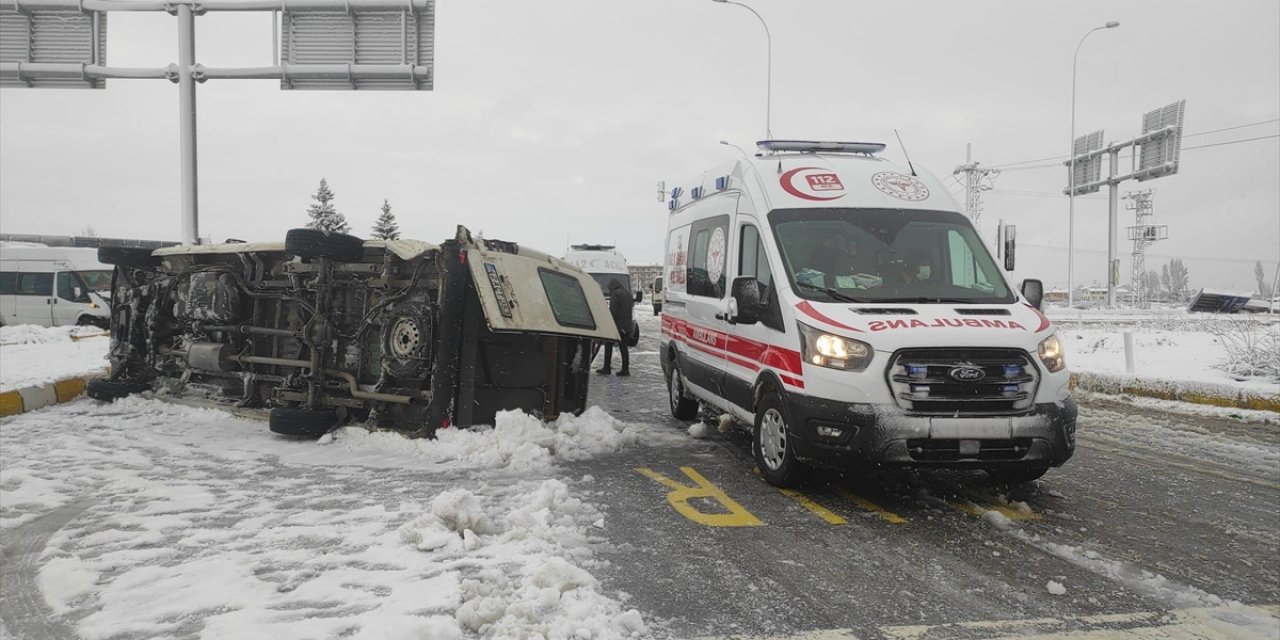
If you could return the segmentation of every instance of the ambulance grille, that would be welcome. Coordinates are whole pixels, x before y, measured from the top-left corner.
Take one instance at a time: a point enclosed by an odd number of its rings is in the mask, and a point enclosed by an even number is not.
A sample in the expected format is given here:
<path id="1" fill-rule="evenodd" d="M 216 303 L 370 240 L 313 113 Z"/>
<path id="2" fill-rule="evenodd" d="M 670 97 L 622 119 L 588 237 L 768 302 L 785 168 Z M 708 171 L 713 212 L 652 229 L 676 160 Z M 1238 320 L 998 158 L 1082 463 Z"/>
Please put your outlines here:
<path id="1" fill-rule="evenodd" d="M 911 349 L 898 352 L 887 369 L 887 380 L 895 400 L 902 409 L 913 414 L 958 416 L 1009 415 L 1023 413 L 1032 408 L 1039 374 L 1029 354 L 1024 351 L 1009 349 L 944 349 Z"/>

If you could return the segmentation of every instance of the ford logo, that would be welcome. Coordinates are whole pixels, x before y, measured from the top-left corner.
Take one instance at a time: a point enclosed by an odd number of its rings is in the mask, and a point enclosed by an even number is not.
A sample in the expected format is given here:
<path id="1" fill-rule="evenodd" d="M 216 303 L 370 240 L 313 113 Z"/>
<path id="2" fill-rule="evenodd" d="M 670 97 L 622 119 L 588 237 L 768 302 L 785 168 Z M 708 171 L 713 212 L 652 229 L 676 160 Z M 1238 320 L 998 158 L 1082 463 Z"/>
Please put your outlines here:
<path id="1" fill-rule="evenodd" d="M 954 367 L 949 371 L 949 375 L 952 379 L 963 382 L 974 382 L 982 380 L 986 377 L 986 373 L 980 368 L 968 366 Z"/>

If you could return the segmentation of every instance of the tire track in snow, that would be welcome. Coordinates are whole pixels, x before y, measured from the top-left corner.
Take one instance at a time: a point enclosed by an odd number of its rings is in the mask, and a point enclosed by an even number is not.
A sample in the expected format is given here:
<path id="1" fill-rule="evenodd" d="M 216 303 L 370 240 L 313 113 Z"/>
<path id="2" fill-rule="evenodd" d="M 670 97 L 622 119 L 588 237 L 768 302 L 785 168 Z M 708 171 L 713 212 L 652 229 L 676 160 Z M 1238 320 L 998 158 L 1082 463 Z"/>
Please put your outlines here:
<path id="1" fill-rule="evenodd" d="M 0 619 L 5 627 L 18 638 L 29 640 L 61 640 L 78 636 L 75 629 L 57 620 L 51 608 L 45 603 L 38 582 L 41 555 L 51 537 L 79 515 L 98 502 L 101 498 L 83 498 L 66 505 L 6 532 L 0 545 L 0 562 L 5 568 L 0 574 Z"/>

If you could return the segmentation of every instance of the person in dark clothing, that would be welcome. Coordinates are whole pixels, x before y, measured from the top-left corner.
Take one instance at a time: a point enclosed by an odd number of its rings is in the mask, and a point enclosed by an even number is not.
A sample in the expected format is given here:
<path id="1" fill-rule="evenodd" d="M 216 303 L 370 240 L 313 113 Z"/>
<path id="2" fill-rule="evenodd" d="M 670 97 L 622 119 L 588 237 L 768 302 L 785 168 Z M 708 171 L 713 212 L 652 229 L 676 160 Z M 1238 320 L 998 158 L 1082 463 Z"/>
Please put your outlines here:
<path id="1" fill-rule="evenodd" d="M 618 372 L 618 376 L 629 376 L 629 356 L 627 343 L 633 320 L 632 316 L 634 303 L 631 293 L 624 288 L 619 280 L 615 278 L 609 281 L 609 303 L 610 313 L 619 331 L 620 339 L 619 347 L 621 358 L 621 367 Z M 596 371 L 600 374 L 611 374 L 612 343 L 606 343 L 604 347 L 604 358 L 602 367 Z"/>

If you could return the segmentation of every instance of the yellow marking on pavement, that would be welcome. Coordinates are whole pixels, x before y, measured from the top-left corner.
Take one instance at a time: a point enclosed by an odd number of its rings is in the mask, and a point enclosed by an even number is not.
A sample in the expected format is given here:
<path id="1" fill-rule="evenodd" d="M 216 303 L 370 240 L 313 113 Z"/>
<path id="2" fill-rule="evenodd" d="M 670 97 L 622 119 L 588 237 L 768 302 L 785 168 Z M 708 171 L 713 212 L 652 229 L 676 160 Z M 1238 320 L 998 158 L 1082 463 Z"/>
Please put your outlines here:
<path id="1" fill-rule="evenodd" d="M 634 470 L 672 490 L 666 498 L 676 511 L 691 521 L 708 526 L 725 527 L 761 526 L 765 524 L 691 467 L 681 467 L 681 471 L 695 483 L 691 486 L 683 484 L 648 468 L 637 468 Z M 690 501 L 699 498 L 713 500 L 723 506 L 729 513 L 704 513 L 692 505 Z"/>
<path id="2" fill-rule="evenodd" d="M 907 522 L 908 520 L 892 512 L 885 510 L 874 503 L 843 488 L 837 487 L 836 490 L 839 495 L 862 509 L 871 512 L 881 519 L 892 524 L 902 524 Z"/>
<path id="3" fill-rule="evenodd" d="M 82 379 L 71 379 L 60 381 L 55 383 L 55 392 L 57 400 L 60 403 L 68 401 L 78 396 L 85 391 L 86 382 Z"/>
<path id="4" fill-rule="evenodd" d="M 21 395 L 16 391 L 7 391 L 0 394 L 0 416 L 4 416 L 17 415 L 23 413 L 23 403 Z"/>
<path id="5" fill-rule="evenodd" d="M 996 511 L 1010 520 L 1017 521 L 1030 521 L 1043 519 L 1042 515 L 1033 511 L 1026 511 L 992 501 L 983 500 L 979 501 L 961 500 L 957 502 L 946 501 L 948 505 L 959 511 L 975 515 L 982 516 L 988 511 Z"/>
<path id="6" fill-rule="evenodd" d="M 779 488 L 779 492 L 795 501 L 803 507 L 818 516 L 829 524 L 837 526 L 847 524 L 847 520 L 801 493 L 793 489 Z"/>

